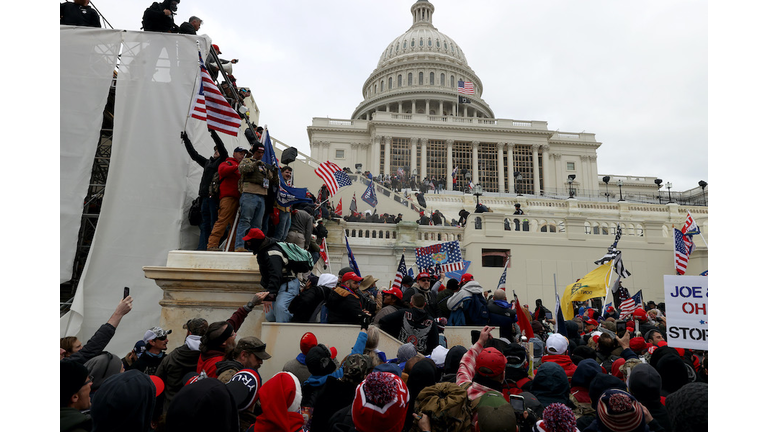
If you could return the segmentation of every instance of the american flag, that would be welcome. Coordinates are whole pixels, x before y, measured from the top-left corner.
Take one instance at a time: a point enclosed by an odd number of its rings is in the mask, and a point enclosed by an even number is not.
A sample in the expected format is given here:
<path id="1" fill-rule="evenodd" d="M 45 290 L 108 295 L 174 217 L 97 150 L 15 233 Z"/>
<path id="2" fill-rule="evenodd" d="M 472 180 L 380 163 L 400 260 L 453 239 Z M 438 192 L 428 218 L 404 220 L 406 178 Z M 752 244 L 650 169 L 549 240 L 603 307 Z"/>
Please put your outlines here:
<path id="1" fill-rule="evenodd" d="M 508 259 L 505 265 L 504 270 L 500 278 L 499 282 L 497 286 L 497 289 L 505 289 L 506 287 L 506 282 L 507 270 L 509 263 L 509 259 Z"/>
<path id="2" fill-rule="evenodd" d="M 420 271 L 431 268 L 439 264 L 442 266 L 442 271 L 447 272 L 454 272 L 463 269 L 463 263 L 460 246 L 458 241 L 452 241 L 424 247 L 418 247 L 414 249 L 416 257 L 416 264 Z"/>
<path id="3" fill-rule="evenodd" d="M 403 254 L 399 263 L 395 277 L 392 287 L 397 287 L 395 288 L 401 289 L 402 284 L 402 280 L 407 271 L 404 258 L 404 254 Z"/>
<path id="4" fill-rule="evenodd" d="M 627 289 L 621 286 L 618 290 L 619 315 L 619 319 L 624 320 L 632 315 L 632 314 L 636 308 L 636 302 L 634 297 L 630 297 Z"/>
<path id="5" fill-rule="evenodd" d="M 452 178 L 456 179 L 455 178 L 457 173 L 458 167 L 457 165 L 456 168 L 455 166 L 452 172 Z"/>
<path id="6" fill-rule="evenodd" d="M 687 268 L 689 257 L 692 250 L 692 242 L 689 236 L 685 235 L 679 229 L 674 229 L 675 259 L 675 269 L 679 275 L 684 275 Z"/>
<path id="7" fill-rule="evenodd" d="M 329 189 L 330 197 L 336 194 L 340 188 L 351 185 L 351 181 L 348 175 L 337 165 L 329 161 L 326 161 L 319 166 L 314 172 L 322 179 Z"/>
<path id="8" fill-rule="evenodd" d="M 190 111 L 190 117 L 207 122 L 207 128 L 237 137 L 242 120 L 222 95 L 205 67 L 201 54 L 199 52 L 200 68 L 200 88 L 196 99 Z"/>
<path id="9" fill-rule="evenodd" d="M 475 94 L 474 86 L 472 82 L 465 81 L 459 80 L 458 83 L 458 93 L 463 94 L 471 95 Z"/>
<path id="10" fill-rule="evenodd" d="M 327 239 L 323 238 L 320 247 L 320 255 L 326 267 L 330 265 L 327 246 L 326 240 Z"/>
<path id="11" fill-rule="evenodd" d="M 354 193 L 353 192 L 353 197 L 350 203 L 349 211 L 354 213 L 357 212 L 357 208 L 356 197 Z"/>

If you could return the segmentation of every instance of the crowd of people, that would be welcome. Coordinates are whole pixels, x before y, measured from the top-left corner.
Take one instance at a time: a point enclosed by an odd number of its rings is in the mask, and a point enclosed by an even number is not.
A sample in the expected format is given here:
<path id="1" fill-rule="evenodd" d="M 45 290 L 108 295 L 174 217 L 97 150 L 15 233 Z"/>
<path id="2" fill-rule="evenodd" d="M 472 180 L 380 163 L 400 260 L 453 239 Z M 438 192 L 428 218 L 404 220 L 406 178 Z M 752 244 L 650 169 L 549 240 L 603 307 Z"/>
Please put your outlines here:
<path id="1" fill-rule="evenodd" d="M 61 338 L 61 431 L 99 430 L 152 431 L 196 430 L 246 431 L 632 431 L 701 431 L 707 428 L 707 353 L 667 346 L 664 304 L 648 303 L 622 321 L 611 307 L 602 313 L 586 304 L 575 304 L 577 315 L 556 332 L 551 312 L 537 299 L 534 311 L 508 303 L 504 289 L 486 290 L 468 273 L 458 280 L 426 273 L 403 277 L 400 285 L 378 289 L 378 279 L 368 275 L 361 277 L 349 266 L 337 274 L 314 274 L 289 263 L 296 259 L 257 229 L 250 229 L 243 244 L 258 256 L 263 289 L 225 321 L 209 322 L 203 317 L 191 316 L 184 326 L 184 344 L 167 353 L 173 330 L 151 326 L 123 358 L 104 350 L 123 317 L 132 310 L 132 297 L 123 298 L 108 321 L 84 345 L 75 337 Z M 237 335 L 243 323 L 258 305 L 268 305 L 266 319 L 277 322 L 347 324 L 359 325 L 361 330 L 349 351 L 337 349 L 308 331 L 298 340 L 296 358 L 280 359 L 283 371 L 270 378 L 258 374 L 263 362 L 272 358 L 265 343 L 253 335 Z M 473 325 L 483 331 L 472 330 L 472 346 L 455 345 L 444 332 L 447 325 Z M 378 347 L 383 332 L 402 342 L 396 352 L 384 352 Z M 334 346 L 346 343 L 335 339 Z"/>

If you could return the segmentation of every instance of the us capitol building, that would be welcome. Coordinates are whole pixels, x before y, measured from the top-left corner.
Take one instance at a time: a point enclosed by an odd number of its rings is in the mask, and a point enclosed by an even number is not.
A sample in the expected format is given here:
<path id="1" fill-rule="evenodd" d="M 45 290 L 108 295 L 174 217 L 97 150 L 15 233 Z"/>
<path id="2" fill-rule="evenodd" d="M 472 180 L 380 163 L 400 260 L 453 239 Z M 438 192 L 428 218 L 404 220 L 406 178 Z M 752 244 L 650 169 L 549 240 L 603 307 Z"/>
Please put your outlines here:
<path id="1" fill-rule="evenodd" d="M 456 239 L 460 240 L 465 260 L 473 261 L 468 272 L 479 275 L 486 287 L 494 290 L 502 269 L 506 256 L 512 256 L 506 284 L 529 301 L 544 296 L 545 304 L 551 304 L 556 279 L 559 291 L 594 268 L 594 263 L 612 242 L 618 225 L 622 227 L 623 237 L 618 245 L 633 276 L 623 282 L 632 294 L 643 288 L 646 300 L 663 301 L 663 274 L 674 274 L 673 227 L 680 228 L 689 211 L 707 236 L 708 230 L 705 186 L 682 192 L 671 192 L 658 178 L 598 173 L 597 150 L 601 145 L 592 133 L 570 133 L 548 130 L 547 121 L 500 119 L 483 99 L 483 82 L 469 65 L 461 46 L 433 26 L 434 5 L 426 0 L 418 0 L 411 6 L 412 26 L 385 47 L 375 68 L 362 85 L 363 99 L 348 119 L 314 118 L 308 129 L 312 160 L 333 162 L 358 173 L 369 171 L 375 176 L 414 176 L 417 180 L 442 178 L 451 190 L 452 174 L 457 167 L 456 191 L 425 194 L 426 208 L 421 208 L 397 193 L 379 187 L 377 213 L 403 213 L 404 220 L 415 221 L 419 211 L 441 210 L 449 223 L 462 208 L 472 212 L 479 201 L 491 208 L 492 213 L 472 214 L 465 228 L 389 225 L 374 230 L 369 224 L 342 223 L 359 264 L 387 284 L 404 250 L 408 265 L 414 264 L 413 247 Z M 695 237 L 698 249 L 693 253 L 687 274 L 699 274 L 707 269 L 707 249 L 699 235 Z M 360 200 L 364 184 L 340 190 L 333 202 L 343 201 L 344 215 L 355 192 L 359 211 L 371 208 Z M 331 250 L 333 269 L 346 264 L 343 237 L 332 238 Z M 459 81 L 473 83 L 475 94 L 459 94 Z M 522 204 L 525 217 L 512 217 L 515 202 Z M 468 182 L 477 187 L 468 191 Z"/>

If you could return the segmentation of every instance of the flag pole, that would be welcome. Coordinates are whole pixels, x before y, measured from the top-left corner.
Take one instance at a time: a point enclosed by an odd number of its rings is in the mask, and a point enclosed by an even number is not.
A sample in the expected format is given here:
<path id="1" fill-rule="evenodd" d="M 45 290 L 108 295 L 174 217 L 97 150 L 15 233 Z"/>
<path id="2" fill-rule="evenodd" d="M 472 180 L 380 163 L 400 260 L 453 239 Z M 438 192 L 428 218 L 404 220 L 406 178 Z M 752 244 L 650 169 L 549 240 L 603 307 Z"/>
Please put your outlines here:
<path id="1" fill-rule="evenodd" d="M 611 280 L 613 272 L 614 274 L 615 269 L 611 268 L 609 272 L 608 279 L 608 281 L 606 285 L 606 294 L 604 299 L 603 300 L 601 310 L 601 317 L 605 312 L 606 307 L 605 305 L 607 301 L 609 293 L 609 289 L 612 293 L 611 284 Z M 615 259 L 612 259 L 609 265 L 612 267 L 614 263 Z"/>

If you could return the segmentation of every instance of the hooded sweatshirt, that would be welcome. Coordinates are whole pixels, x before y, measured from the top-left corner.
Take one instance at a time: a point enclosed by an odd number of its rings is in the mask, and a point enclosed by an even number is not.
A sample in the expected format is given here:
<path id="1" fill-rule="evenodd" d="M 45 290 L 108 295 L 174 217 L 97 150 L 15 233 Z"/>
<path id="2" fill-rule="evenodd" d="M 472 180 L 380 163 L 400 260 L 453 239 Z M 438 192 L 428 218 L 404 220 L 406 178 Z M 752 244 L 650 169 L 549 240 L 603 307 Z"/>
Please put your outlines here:
<path id="1" fill-rule="evenodd" d="M 472 295 L 477 294 L 482 295 L 482 286 L 478 282 L 474 281 L 469 281 L 464 285 L 452 296 L 447 300 L 447 305 L 450 310 L 455 310 L 461 303 L 464 299 L 468 298 Z"/>
<path id="2" fill-rule="evenodd" d="M 239 432 L 239 420 L 236 402 L 224 383 L 215 378 L 205 378 L 185 386 L 178 392 L 172 402 L 166 415 L 166 432 L 184 432 L 192 430 L 199 430 L 225 432 Z"/>
<path id="3" fill-rule="evenodd" d="M 165 382 L 164 399 L 164 403 L 163 412 L 167 411 L 173 398 L 184 385 L 184 377 L 190 372 L 195 372 L 197 367 L 200 351 L 191 349 L 187 343 L 176 348 L 163 358 L 155 373 L 159 377 Z"/>
<path id="4" fill-rule="evenodd" d="M 644 406 L 648 409 L 652 417 L 662 425 L 666 431 L 673 431 L 672 424 L 668 415 L 667 410 L 661 402 L 661 394 L 662 378 L 654 368 L 648 364 L 642 363 L 632 368 L 629 378 L 627 382 L 630 393 Z"/>
<path id="5" fill-rule="evenodd" d="M 426 355 L 430 353 L 439 343 L 439 334 L 437 326 L 434 321 L 433 317 L 429 315 L 426 310 L 413 307 L 413 308 L 399 310 L 384 317 L 379 321 L 379 325 L 382 330 L 404 343 L 413 343 L 419 353 Z"/>
<path id="6" fill-rule="evenodd" d="M 288 372 L 279 372 L 259 389 L 257 397 L 261 404 L 262 414 L 256 418 L 253 428 L 253 432 L 264 431 L 280 431 L 293 432 L 301 429 L 304 422 L 303 416 L 299 412 L 302 395 L 301 388 L 296 377 Z"/>
<path id="7" fill-rule="evenodd" d="M 151 421 L 156 401 L 156 392 L 155 387 L 149 376 L 137 370 L 131 370 L 123 373 L 119 373 L 108 378 L 94 395 L 92 399 L 91 416 L 93 420 L 93 432 L 112 431 L 140 432 L 149 431 L 151 427 Z"/>
<path id="8" fill-rule="evenodd" d="M 551 404 L 556 402 L 564 404 L 569 407 L 572 407 L 569 397 L 569 382 L 564 370 L 557 363 L 543 363 L 538 369 L 531 386 L 531 393 L 538 398 L 544 408 Z"/>

